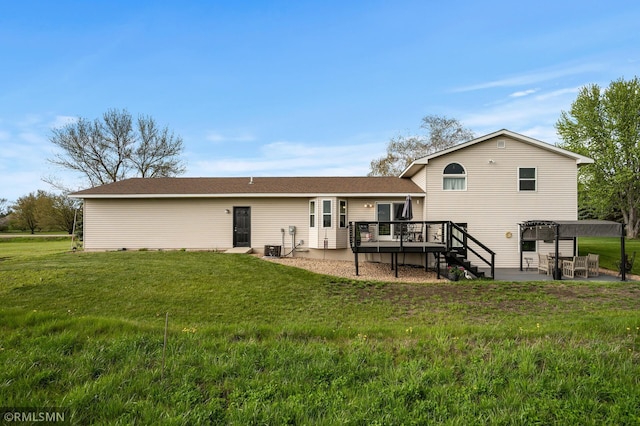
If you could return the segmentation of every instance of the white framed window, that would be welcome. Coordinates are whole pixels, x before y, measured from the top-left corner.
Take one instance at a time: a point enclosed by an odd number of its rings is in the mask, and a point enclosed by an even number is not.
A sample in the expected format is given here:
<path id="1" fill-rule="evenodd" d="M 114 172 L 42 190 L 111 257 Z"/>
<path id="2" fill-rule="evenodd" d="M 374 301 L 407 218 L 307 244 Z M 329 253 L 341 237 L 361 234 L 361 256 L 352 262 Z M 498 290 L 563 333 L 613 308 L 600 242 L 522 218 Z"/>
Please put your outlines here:
<path id="1" fill-rule="evenodd" d="M 522 192 L 527 191 L 537 191 L 537 169 L 534 167 L 518 167 L 518 190 Z"/>
<path id="2" fill-rule="evenodd" d="M 347 204 L 346 200 L 339 200 L 339 227 L 344 229 L 347 225 Z"/>
<path id="3" fill-rule="evenodd" d="M 332 201 L 330 200 L 322 200 L 322 227 L 325 228 L 331 228 L 332 226 Z"/>
<path id="4" fill-rule="evenodd" d="M 315 201 L 310 201 L 309 204 L 309 224 L 310 228 L 315 228 L 316 224 L 316 205 Z"/>
<path id="5" fill-rule="evenodd" d="M 445 168 L 443 172 L 443 190 L 448 191 L 462 191 L 466 190 L 466 172 L 463 166 L 458 163 L 449 163 Z"/>

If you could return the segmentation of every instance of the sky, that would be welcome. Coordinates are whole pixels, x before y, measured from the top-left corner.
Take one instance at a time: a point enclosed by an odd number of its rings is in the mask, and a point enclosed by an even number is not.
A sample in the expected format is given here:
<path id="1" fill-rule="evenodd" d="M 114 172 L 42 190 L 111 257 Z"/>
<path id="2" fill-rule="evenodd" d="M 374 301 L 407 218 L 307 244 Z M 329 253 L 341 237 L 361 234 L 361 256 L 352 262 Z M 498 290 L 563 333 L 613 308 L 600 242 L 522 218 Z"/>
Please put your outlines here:
<path id="1" fill-rule="evenodd" d="M 70 187 L 80 189 L 87 185 L 81 176 L 60 169 L 48 162 L 57 152 L 50 140 L 52 130 L 83 118 L 94 120 L 110 109 L 127 109 L 133 116 L 148 115 L 183 138 L 186 176 L 362 176 L 368 173 L 371 160 L 384 156 L 390 138 L 420 134 L 421 119 L 428 114 L 455 118 L 479 136 L 505 128 L 553 144 L 560 142 L 554 127 L 562 111 L 568 111 L 580 88 L 594 83 L 606 88 L 612 81 L 640 76 L 640 1 L 514 1 L 304 1 L 55 1 L 1 1 L 0 25 L 0 197 L 13 201 L 39 189 L 55 191 L 41 179 L 55 176 Z"/>

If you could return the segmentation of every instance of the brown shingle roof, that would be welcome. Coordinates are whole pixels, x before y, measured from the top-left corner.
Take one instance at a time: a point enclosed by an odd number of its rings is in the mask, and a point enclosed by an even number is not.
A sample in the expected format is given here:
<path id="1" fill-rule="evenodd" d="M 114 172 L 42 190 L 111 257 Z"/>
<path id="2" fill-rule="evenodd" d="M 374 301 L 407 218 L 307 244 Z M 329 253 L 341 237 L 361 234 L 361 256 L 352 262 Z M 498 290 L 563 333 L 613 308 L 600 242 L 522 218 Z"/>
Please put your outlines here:
<path id="1" fill-rule="evenodd" d="M 282 196 L 301 195 L 313 196 L 318 195 L 333 195 L 348 194 L 359 195 L 388 194 L 392 195 L 399 194 L 418 194 L 423 193 L 419 187 L 409 179 L 403 179 L 395 177 L 233 177 L 217 177 L 213 178 L 133 178 L 77 192 L 71 195 L 78 198 L 110 198 L 144 196 L 196 196 L 245 195 L 267 196 L 274 195 Z"/>

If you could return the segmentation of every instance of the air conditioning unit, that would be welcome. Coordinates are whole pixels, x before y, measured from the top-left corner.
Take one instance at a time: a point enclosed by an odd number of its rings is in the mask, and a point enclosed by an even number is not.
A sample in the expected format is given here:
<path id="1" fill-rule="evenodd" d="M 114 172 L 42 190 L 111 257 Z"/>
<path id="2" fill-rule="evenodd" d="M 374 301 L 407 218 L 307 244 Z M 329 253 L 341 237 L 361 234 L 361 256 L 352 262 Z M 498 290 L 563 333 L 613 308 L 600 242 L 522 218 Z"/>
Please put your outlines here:
<path id="1" fill-rule="evenodd" d="M 267 257 L 281 257 L 281 250 L 282 246 L 278 245 L 265 245 L 264 248 L 264 256 Z"/>

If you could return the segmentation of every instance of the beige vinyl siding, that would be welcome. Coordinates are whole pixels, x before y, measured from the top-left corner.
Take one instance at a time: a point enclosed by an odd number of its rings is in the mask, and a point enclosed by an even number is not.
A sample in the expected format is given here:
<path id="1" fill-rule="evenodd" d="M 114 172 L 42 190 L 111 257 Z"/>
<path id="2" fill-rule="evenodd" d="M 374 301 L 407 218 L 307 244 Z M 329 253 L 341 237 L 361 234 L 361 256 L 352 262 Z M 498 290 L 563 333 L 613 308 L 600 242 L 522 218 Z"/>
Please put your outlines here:
<path id="1" fill-rule="evenodd" d="M 282 245 L 282 229 L 285 230 L 285 250 L 290 250 L 292 240 L 287 230 L 290 225 L 296 226 L 295 241 L 304 240 L 303 248 L 308 244 L 308 198 L 233 199 L 180 198 L 182 199 L 85 199 L 84 241 L 86 250 L 142 249 L 179 249 L 206 250 L 225 249 L 233 247 L 233 207 L 251 207 L 251 246 L 257 250 L 262 250 L 265 245 Z"/>
<path id="2" fill-rule="evenodd" d="M 251 206 L 251 246 L 257 251 L 262 251 L 265 245 L 282 245 L 282 229 L 284 229 L 284 245 L 283 250 L 287 253 L 291 251 L 292 245 L 292 237 L 289 233 L 289 226 L 295 226 L 296 230 L 294 244 L 298 244 L 301 239 L 305 242 L 299 248 L 303 249 L 309 247 L 309 219 L 308 215 L 309 207 L 309 198 L 277 198 L 255 199 L 232 199 L 234 203 L 247 205 Z"/>
<path id="3" fill-rule="evenodd" d="M 85 249 L 90 251 L 126 249 L 130 250 L 150 249 L 224 250 L 233 247 L 233 207 L 249 207 L 251 219 L 251 247 L 260 253 L 266 245 L 283 245 L 283 229 L 284 233 L 283 253 L 289 253 L 293 245 L 303 240 L 296 255 L 304 256 L 311 255 L 310 248 L 323 250 L 326 236 L 328 249 L 336 251 L 331 256 L 350 260 L 349 239 L 349 227 L 339 228 L 339 200 L 347 201 L 347 221 L 375 220 L 375 202 L 403 202 L 404 198 L 352 198 L 344 197 L 294 198 L 280 197 L 276 198 L 197 198 L 127 199 L 85 199 L 84 239 Z M 332 200 L 332 228 L 322 228 L 321 200 Z M 309 200 L 316 200 L 316 228 L 309 228 Z M 289 226 L 296 226 L 294 241 L 289 233 Z M 421 220 L 420 210 L 415 208 L 415 220 Z"/>
<path id="4" fill-rule="evenodd" d="M 411 180 L 423 190 L 423 191 L 426 190 L 426 183 L 427 175 L 426 168 L 423 168 L 411 177 Z"/>
<path id="5" fill-rule="evenodd" d="M 125 200 L 111 199 L 86 199 L 85 204 L 84 227 L 84 245 L 86 250 L 139 249 L 143 248 L 154 249 L 211 249 L 232 247 L 232 214 L 226 214 L 224 209 L 232 207 L 221 200 L 214 201 L 205 199 L 189 200 L 189 204 L 180 199 L 146 199 L 142 200 L 130 199 Z M 229 232 L 219 232 L 223 229 L 229 230 Z"/>
<path id="6" fill-rule="evenodd" d="M 377 220 L 376 215 L 376 202 L 404 203 L 405 197 L 381 197 L 377 198 L 345 197 L 319 197 L 311 199 L 316 201 L 316 228 L 310 228 L 307 226 L 309 233 L 309 249 L 324 249 L 325 239 L 327 242 L 327 249 L 334 250 L 338 250 L 349 248 L 349 227 L 339 228 L 339 201 L 344 200 L 347 204 L 347 223 L 359 221 L 372 221 Z M 332 200 L 332 226 L 329 228 L 322 227 L 322 200 Z M 423 216 L 424 203 L 424 199 L 416 197 L 413 199 L 414 213 L 414 220 L 422 220 Z M 306 222 L 308 225 L 308 212 L 306 215 Z"/>
<path id="7" fill-rule="evenodd" d="M 506 142 L 506 148 L 497 148 L 496 139 L 491 139 L 445 156 L 431 159 L 427 167 L 427 220 L 450 220 L 460 223 L 467 223 L 469 232 L 497 253 L 496 267 L 519 267 L 518 223 L 528 220 L 542 219 L 549 220 L 575 220 L 577 215 L 577 168 L 575 160 L 528 144 L 503 137 Z M 466 169 L 467 183 L 465 191 L 443 191 L 442 186 L 442 174 L 445 166 L 452 162 L 459 162 Z M 537 190 L 533 192 L 518 191 L 518 167 L 535 167 L 537 171 Z M 563 242 L 561 251 L 569 253 L 572 249 L 571 243 Z M 512 235 L 509 239 L 508 232 Z"/>

